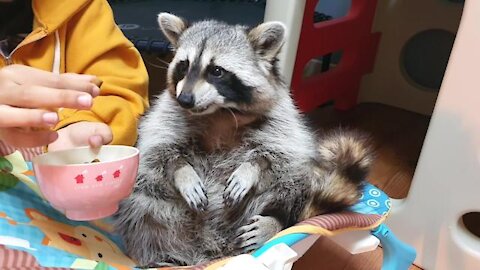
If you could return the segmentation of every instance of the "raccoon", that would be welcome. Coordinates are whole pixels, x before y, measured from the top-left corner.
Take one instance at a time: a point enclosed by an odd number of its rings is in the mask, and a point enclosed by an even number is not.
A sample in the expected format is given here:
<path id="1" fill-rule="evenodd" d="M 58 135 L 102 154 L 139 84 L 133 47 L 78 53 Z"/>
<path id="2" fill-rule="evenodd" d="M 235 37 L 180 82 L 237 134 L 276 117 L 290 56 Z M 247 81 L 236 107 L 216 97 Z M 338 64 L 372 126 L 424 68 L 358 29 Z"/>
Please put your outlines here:
<path id="1" fill-rule="evenodd" d="M 154 267 L 165 265 L 192 265 L 218 258 L 253 251 L 281 230 L 301 220 L 326 212 L 340 210 L 354 203 L 359 197 L 362 184 L 371 162 L 371 150 L 366 144 L 366 139 L 351 132 L 339 131 L 325 135 L 318 144 L 315 134 L 309 129 L 293 101 L 278 69 L 277 58 L 285 39 L 285 26 L 278 22 L 265 22 L 252 29 L 239 25 L 230 25 L 214 20 L 201 21 L 190 25 L 183 19 L 168 13 L 161 13 L 158 18 L 160 28 L 175 48 L 175 56 L 169 66 L 167 74 L 167 89 L 159 97 L 140 123 L 138 147 L 142 152 L 137 181 L 132 194 L 122 202 L 115 219 L 115 227 L 123 238 L 129 255 L 143 266 Z"/>

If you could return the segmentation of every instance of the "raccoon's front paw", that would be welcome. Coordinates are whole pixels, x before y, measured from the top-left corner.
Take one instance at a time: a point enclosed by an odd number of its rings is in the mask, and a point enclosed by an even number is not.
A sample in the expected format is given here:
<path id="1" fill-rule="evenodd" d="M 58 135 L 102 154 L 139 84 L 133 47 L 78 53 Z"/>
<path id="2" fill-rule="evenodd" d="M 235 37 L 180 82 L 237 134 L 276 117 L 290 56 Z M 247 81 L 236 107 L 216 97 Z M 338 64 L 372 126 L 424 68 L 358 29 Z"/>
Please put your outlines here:
<path id="1" fill-rule="evenodd" d="M 247 225 L 241 227 L 237 232 L 236 245 L 239 250 L 243 253 L 247 253 L 255 250 L 261 247 L 265 242 L 269 240 L 279 232 L 281 231 L 282 227 L 280 223 L 275 217 L 257 215 L 252 217 Z"/>
<path id="2" fill-rule="evenodd" d="M 189 205 L 193 209 L 197 211 L 205 211 L 207 207 L 208 203 L 208 199 L 206 193 L 205 187 L 200 178 L 193 168 L 189 165 L 186 165 L 175 172 L 174 176 L 174 180 L 176 187 Z"/>
<path id="3" fill-rule="evenodd" d="M 240 202 L 251 189 L 258 181 L 260 169 L 259 169 L 258 165 L 253 165 L 250 163 L 242 163 L 232 174 L 227 181 L 227 186 L 224 192 L 224 201 L 227 206 L 232 206 Z"/>

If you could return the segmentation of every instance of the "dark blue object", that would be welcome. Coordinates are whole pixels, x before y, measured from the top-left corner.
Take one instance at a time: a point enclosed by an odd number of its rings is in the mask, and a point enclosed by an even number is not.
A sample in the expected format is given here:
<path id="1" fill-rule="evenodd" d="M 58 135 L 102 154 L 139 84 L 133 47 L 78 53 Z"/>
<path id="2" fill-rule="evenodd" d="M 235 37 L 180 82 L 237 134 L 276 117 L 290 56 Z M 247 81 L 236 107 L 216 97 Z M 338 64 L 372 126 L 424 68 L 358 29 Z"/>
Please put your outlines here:
<path id="1" fill-rule="evenodd" d="M 160 1 L 156 0 L 109 0 L 116 22 L 126 37 L 129 38 L 139 51 L 148 53 L 161 55 L 171 52 L 170 45 L 159 29 L 157 21 L 157 17 L 160 12 L 169 12 L 186 19 L 191 22 L 206 19 L 214 19 L 233 24 L 241 24 L 253 26 L 263 22 L 266 4 L 266 0 L 164 0 Z"/>

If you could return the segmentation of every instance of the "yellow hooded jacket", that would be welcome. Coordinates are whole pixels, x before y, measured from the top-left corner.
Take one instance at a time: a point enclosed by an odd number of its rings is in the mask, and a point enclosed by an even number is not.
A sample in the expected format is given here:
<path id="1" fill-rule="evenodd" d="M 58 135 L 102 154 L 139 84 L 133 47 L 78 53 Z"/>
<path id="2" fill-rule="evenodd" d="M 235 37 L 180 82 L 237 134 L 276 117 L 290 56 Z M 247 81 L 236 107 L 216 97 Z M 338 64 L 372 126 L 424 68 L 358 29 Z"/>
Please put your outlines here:
<path id="1" fill-rule="evenodd" d="M 33 11 L 35 16 L 33 30 L 6 59 L 0 59 L 0 67 L 10 64 L 21 64 L 49 71 L 56 71 L 62 73 L 74 73 L 95 75 L 103 81 L 100 96 L 95 98 L 92 109 L 88 111 L 67 109 L 59 111 L 60 121 L 55 128 L 57 130 L 70 124 L 82 121 L 101 122 L 108 124 L 113 132 L 113 144 L 133 145 L 137 138 L 137 124 L 139 116 L 144 113 L 148 105 L 148 76 L 145 66 L 139 53 L 116 25 L 111 8 L 106 0 L 32 0 Z"/>

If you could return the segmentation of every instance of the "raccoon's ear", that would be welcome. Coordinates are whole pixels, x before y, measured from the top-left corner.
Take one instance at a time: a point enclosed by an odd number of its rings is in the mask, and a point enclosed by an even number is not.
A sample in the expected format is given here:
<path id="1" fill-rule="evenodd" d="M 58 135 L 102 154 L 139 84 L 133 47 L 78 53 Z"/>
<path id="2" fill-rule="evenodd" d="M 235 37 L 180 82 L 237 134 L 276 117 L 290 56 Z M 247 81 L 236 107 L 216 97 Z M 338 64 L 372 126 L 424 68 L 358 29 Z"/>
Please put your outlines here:
<path id="1" fill-rule="evenodd" d="M 168 39 L 175 47 L 178 46 L 178 40 L 183 31 L 188 28 L 188 23 L 184 20 L 181 18 L 169 13 L 160 13 L 158 16 L 158 22 L 161 29 L 164 34 Z"/>
<path id="2" fill-rule="evenodd" d="M 285 41 L 285 36 L 286 28 L 284 24 L 280 22 L 267 22 L 261 24 L 254 28 L 248 33 L 248 37 L 256 53 L 261 57 L 268 61 L 273 60 L 278 54 Z"/>

